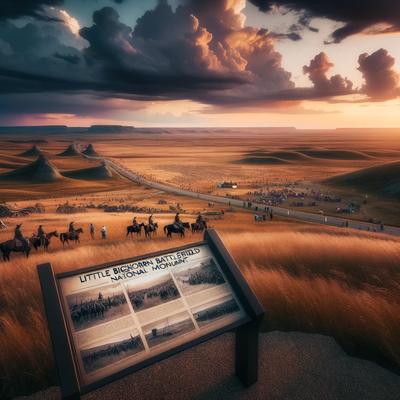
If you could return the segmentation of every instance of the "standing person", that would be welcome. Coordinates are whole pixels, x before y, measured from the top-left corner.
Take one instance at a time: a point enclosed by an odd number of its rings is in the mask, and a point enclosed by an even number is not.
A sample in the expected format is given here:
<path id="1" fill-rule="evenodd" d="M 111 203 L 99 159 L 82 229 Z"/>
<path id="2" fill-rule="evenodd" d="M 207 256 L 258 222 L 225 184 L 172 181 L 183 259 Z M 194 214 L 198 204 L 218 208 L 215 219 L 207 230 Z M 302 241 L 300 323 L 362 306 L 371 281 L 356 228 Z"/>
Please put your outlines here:
<path id="1" fill-rule="evenodd" d="M 46 236 L 45 232 L 43 228 L 43 225 L 39 225 L 37 233 L 37 235 L 40 241 L 41 245 L 44 245 L 44 240 Z"/>
<path id="2" fill-rule="evenodd" d="M 103 240 L 107 238 L 107 229 L 105 225 L 103 225 L 101 229 L 101 236 Z"/>
<path id="3" fill-rule="evenodd" d="M 271 208 L 270 215 L 270 220 L 274 219 L 273 218 L 273 212 Z"/>
<path id="4" fill-rule="evenodd" d="M 89 229 L 91 238 L 93 241 L 94 237 L 94 233 L 95 229 L 93 223 L 90 223 Z"/>

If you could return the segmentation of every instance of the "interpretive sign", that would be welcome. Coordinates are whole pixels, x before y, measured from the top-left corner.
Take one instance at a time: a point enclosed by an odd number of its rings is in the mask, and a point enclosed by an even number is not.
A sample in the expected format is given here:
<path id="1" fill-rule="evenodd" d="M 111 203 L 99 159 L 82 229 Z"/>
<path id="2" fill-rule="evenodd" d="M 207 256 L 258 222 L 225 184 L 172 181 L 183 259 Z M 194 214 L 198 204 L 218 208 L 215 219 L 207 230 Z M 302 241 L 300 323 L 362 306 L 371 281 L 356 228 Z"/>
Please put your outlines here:
<path id="1" fill-rule="evenodd" d="M 144 367 L 182 350 L 233 329 L 238 329 L 237 340 L 236 368 L 239 376 L 247 386 L 257 380 L 257 325 L 264 311 L 214 230 L 207 230 L 203 241 L 178 248 L 111 263 L 54 275 L 51 264 L 41 264 L 38 268 L 53 346 L 60 377 L 60 385 L 64 398 L 76 398 L 80 395 L 129 373 Z"/>

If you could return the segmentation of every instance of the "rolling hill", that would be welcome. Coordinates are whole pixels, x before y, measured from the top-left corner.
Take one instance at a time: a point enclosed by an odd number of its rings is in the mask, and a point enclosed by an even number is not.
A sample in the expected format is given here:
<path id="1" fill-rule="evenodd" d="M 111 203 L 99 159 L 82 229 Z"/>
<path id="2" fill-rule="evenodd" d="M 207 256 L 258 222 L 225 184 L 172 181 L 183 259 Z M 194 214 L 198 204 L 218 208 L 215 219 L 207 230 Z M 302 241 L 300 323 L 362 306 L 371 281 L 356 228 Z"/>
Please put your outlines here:
<path id="1" fill-rule="evenodd" d="M 379 196 L 385 196 L 394 197 L 400 199 L 400 161 L 382 164 L 358 170 L 353 172 L 335 176 L 331 178 L 324 180 L 323 183 L 336 186 L 347 187 L 353 187 L 358 190 L 361 190 L 367 193 L 372 193 Z"/>
<path id="2" fill-rule="evenodd" d="M 38 183 L 43 183 L 54 182 L 58 180 L 63 178 L 59 171 L 44 155 L 41 155 L 33 162 L 15 169 L 11 171 L 0 174 L 0 180 L 17 181 L 23 182 Z"/>

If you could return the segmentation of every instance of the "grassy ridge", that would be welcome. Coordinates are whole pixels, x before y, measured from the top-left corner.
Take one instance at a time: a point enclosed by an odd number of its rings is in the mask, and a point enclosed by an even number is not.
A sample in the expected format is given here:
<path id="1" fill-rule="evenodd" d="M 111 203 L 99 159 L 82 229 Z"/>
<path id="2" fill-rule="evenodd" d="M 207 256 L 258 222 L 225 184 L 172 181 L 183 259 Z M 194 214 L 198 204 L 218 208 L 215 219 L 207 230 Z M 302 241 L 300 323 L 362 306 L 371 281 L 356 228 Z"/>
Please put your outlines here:
<path id="1" fill-rule="evenodd" d="M 366 233 L 343 234 L 334 228 L 314 227 L 309 230 L 300 231 L 254 232 L 242 231 L 235 234 L 222 232 L 223 239 L 244 272 L 247 278 L 268 311 L 267 328 L 322 333 L 332 336 L 347 347 L 400 367 L 400 344 L 398 340 L 400 333 L 400 240 Z M 116 255 L 126 257 L 180 245 L 196 239 L 190 236 L 184 240 L 167 241 L 163 237 L 152 241 L 129 241 L 104 243 L 100 246 L 87 244 L 74 248 L 64 250 L 58 249 L 48 254 L 38 253 L 26 260 L 15 256 L 11 262 L 1 264 L 0 285 L 0 367 L 1 385 L 0 398 L 39 389 L 54 383 L 51 352 L 35 265 L 44 261 L 52 261 L 57 271 L 61 271 L 115 259 Z"/>

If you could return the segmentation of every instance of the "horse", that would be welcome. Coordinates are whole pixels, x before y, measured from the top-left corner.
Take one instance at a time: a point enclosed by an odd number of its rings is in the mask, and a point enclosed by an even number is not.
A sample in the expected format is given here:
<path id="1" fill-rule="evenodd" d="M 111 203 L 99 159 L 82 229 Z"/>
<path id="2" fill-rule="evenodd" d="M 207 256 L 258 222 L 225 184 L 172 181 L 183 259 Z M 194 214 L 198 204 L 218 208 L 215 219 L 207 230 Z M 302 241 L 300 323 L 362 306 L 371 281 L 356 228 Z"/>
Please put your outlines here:
<path id="1" fill-rule="evenodd" d="M 28 259 L 30 252 L 32 248 L 32 245 L 27 238 L 23 241 L 18 239 L 13 239 L 0 243 L 0 252 L 2 253 L 4 262 L 5 261 L 9 261 L 10 259 L 10 253 L 13 252 L 21 252 L 25 254 Z"/>
<path id="2" fill-rule="evenodd" d="M 43 240 L 36 236 L 32 236 L 29 240 L 35 249 L 37 251 L 39 247 L 43 246 L 45 250 L 48 250 L 48 248 L 50 244 L 50 239 L 53 237 L 59 237 L 59 235 L 57 231 L 54 231 L 47 233 L 43 239 Z"/>
<path id="3" fill-rule="evenodd" d="M 141 235 L 142 227 L 146 226 L 145 225 L 146 224 L 142 223 L 135 225 L 131 225 L 127 226 L 126 238 L 129 234 L 132 238 L 132 234 L 135 233 L 138 235 Z"/>
<path id="4" fill-rule="evenodd" d="M 157 233 L 158 225 L 157 223 L 153 223 L 151 226 L 150 224 L 144 225 L 145 236 L 150 238 L 150 237 L 152 233 L 155 234 Z"/>
<path id="5" fill-rule="evenodd" d="M 175 223 L 164 226 L 164 234 L 165 232 L 168 238 L 172 238 L 172 233 L 175 233 L 180 234 L 181 238 L 185 236 L 185 229 L 190 229 L 190 224 L 187 222 L 181 224 L 182 226 L 178 228 L 175 224 Z"/>
<path id="6" fill-rule="evenodd" d="M 192 233 L 201 232 L 202 232 L 207 229 L 207 225 L 206 221 L 203 221 L 203 223 L 197 223 L 199 222 L 191 223 L 191 229 Z"/>
<path id="7" fill-rule="evenodd" d="M 72 240 L 76 243 L 80 243 L 80 234 L 83 233 L 83 229 L 81 228 L 77 228 L 79 229 L 74 230 L 74 235 L 72 236 L 70 232 L 64 232 L 59 235 L 60 240 L 62 243 L 64 247 L 65 243 L 69 244 L 69 241 Z"/>

